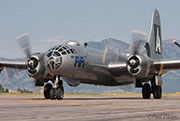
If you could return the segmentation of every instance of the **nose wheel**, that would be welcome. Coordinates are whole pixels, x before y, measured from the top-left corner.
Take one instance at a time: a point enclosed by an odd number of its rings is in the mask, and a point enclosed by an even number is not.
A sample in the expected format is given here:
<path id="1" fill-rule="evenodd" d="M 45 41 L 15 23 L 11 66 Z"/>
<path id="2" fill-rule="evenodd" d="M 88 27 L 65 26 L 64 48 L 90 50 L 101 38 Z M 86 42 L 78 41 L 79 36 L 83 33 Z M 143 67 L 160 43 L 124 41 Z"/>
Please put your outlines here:
<path id="1" fill-rule="evenodd" d="M 46 99 L 50 99 L 50 92 L 52 88 L 52 84 L 48 83 L 44 86 L 44 98 Z"/>
<path id="2" fill-rule="evenodd" d="M 53 85 L 49 83 L 44 86 L 44 95 L 45 99 L 50 99 L 55 100 L 53 99 L 62 100 L 64 96 L 64 91 L 63 82 L 64 81 L 60 80 L 60 77 L 56 77 L 54 81 Z"/>
<path id="3" fill-rule="evenodd" d="M 57 88 L 55 92 L 56 94 L 56 99 L 58 100 L 62 100 L 64 96 L 64 88 L 62 86 L 61 88 Z"/>

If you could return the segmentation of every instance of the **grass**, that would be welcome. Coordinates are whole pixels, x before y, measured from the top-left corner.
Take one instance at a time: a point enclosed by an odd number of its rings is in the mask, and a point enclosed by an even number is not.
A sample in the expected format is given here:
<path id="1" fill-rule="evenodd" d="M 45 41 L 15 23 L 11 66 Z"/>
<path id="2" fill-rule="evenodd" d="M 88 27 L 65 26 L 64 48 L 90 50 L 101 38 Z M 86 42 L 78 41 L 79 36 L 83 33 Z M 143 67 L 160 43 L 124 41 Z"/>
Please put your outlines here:
<path id="1" fill-rule="evenodd" d="M 18 96 L 31 97 L 36 97 L 43 96 L 43 94 L 37 93 L 0 93 L 0 96 Z"/>

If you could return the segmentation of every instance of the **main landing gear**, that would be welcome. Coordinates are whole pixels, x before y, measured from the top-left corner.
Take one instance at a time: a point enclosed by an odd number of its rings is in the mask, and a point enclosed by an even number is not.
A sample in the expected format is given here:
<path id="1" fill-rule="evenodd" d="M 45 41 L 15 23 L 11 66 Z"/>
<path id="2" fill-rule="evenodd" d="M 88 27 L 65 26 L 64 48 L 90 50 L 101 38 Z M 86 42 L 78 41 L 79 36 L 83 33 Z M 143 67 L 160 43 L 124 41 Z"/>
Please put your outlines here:
<path id="1" fill-rule="evenodd" d="M 61 78 L 58 76 L 56 76 L 54 82 L 53 80 L 53 85 L 49 83 L 47 83 L 44 87 L 44 95 L 45 99 L 53 99 L 62 100 L 64 96 L 64 94 L 63 81 L 59 79 Z"/>
<path id="2" fill-rule="evenodd" d="M 162 87 L 160 86 L 156 86 L 155 81 L 151 81 L 151 87 L 149 83 L 145 83 L 142 88 L 142 95 L 143 99 L 150 99 L 151 95 L 152 92 L 154 99 L 161 99 L 162 95 Z"/>

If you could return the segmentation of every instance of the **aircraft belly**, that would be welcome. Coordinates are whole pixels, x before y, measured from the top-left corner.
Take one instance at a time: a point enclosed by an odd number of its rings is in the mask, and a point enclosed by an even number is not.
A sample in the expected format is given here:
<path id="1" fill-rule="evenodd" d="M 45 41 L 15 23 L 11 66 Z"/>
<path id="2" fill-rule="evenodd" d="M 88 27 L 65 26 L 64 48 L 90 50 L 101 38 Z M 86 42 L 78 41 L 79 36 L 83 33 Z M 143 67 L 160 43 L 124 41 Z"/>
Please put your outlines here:
<path id="1" fill-rule="evenodd" d="M 97 71 L 97 68 L 96 71 L 81 71 L 83 70 L 75 71 L 77 72 L 73 74 L 73 77 L 70 77 L 77 81 L 80 81 L 80 83 L 92 84 L 97 85 L 112 86 L 116 86 L 129 84 L 134 82 L 134 79 L 127 76 L 124 76 L 114 77 L 107 72 L 104 71 L 103 73 L 101 69 L 101 71 Z"/>

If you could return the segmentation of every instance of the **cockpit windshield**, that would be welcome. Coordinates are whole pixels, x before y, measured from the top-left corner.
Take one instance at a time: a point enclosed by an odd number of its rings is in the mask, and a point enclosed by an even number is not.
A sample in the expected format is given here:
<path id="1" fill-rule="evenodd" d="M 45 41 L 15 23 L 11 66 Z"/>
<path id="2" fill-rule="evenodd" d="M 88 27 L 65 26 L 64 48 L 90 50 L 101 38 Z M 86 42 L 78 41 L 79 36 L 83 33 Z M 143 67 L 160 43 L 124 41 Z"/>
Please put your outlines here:
<path id="1" fill-rule="evenodd" d="M 58 69 L 62 63 L 62 55 L 74 54 L 78 52 L 74 49 L 72 49 L 68 46 L 65 46 L 59 45 L 57 46 L 56 46 L 52 48 L 49 50 L 48 49 L 47 57 L 48 57 L 50 62 L 49 62 L 47 66 L 52 69 Z M 55 60 L 57 61 L 52 61 Z"/>
<path id="2" fill-rule="evenodd" d="M 70 47 L 66 46 L 58 45 L 60 46 L 56 46 L 49 50 L 49 52 L 47 56 L 49 57 L 53 54 L 55 56 L 65 55 L 69 54 L 73 54 L 77 53 L 75 49 L 71 49 Z"/>

